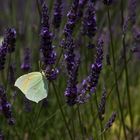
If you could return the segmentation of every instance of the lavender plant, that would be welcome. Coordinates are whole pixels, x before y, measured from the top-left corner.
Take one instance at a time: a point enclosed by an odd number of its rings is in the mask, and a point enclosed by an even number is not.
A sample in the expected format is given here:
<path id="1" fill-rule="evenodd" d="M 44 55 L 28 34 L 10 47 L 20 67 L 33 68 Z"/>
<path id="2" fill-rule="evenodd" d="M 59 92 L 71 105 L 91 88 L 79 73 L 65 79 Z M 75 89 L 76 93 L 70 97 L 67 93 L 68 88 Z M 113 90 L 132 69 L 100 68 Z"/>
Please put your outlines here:
<path id="1" fill-rule="evenodd" d="M 133 0 L 126 1 L 126 0 L 117 1 L 113 0 L 104 0 L 100 1 L 94 0 L 42 0 L 30 1 L 18 0 L 20 1 L 2 1 L 0 7 L 1 11 L 0 18 L 0 34 L 6 29 L 3 37 L 0 36 L 0 63 L 0 128 L 0 139 L 19 139 L 42 140 L 46 139 L 50 140 L 57 139 L 71 140 L 82 139 L 99 139 L 104 140 L 121 139 L 130 140 L 138 139 L 140 127 L 138 112 L 139 114 L 139 50 L 139 45 L 140 41 L 139 36 L 139 1 Z M 32 71 L 40 71 L 46 79 L 48 83 L 48 94 L 46 107 L 43 109 L 44 101 L 41 101 L 37 104 L 27 101 L 22 95 L 20 90 L 14 88 L 15 79 L 22 75 Z M 106 85 L 106 89 L 102 91 L 102 84 Z M 30 85 L 25 81 L 24 88 Z M 40 87 L 33 85 L 38 92 Z M 16 93 L 16 98 L 13 99 L 13 92 Z M 112 114 L 113 109 L 118 111 L 113 113 Z M 7 27 L 12 26 L 16 28 L 7 28 Z M 35 81 L 37 85 L 39 81 Z M 6 121 L 10 124 L 6 125 Z M 114 131 L 106 131 L 112 129 Z M 112 113 L 110 118 L 109 113 Z"/>

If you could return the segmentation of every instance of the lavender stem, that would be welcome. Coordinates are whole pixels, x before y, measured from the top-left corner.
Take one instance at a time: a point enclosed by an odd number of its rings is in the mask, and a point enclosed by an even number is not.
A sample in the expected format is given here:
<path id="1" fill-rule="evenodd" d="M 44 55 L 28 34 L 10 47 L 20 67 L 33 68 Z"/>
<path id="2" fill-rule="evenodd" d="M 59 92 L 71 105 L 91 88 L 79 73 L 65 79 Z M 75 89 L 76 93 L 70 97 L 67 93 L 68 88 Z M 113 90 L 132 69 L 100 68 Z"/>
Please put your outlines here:
<path id="1" fill-rule="evenodd" d="M 56 98 L 61 112 L 65 125 L 69 134 L 71 140 L 73 140 L 73 139 L 72 135 L 68 126 L 68 123 L 67 122 L 62 108 L 58 95 L 54 82 L 52 80 L 52 84 Z"/>
<path id="2" fill-rule="evenodd" d="M 109 28 L 111 43 L 111 47 L 113 62 L 113 70 L 115 83 L 116 87 L 116 91 L 118 100 L 119 107 L 120 109 L 121 119 L 123 127 L 124 137 L 125 135 L 125 140 L 127 140 L 126 130 L 125 125 L 123 113 L 123 109 L 121 103 L 120 95 L 119 90 L 118 83 L 117 78 L 118 80 L 117 76 L 118 78 L 116 70 L 115 58 L 114 47 L 113 41 L 113 37 L 111 29 L 111 19 L 110 14 L 109 7 L 107 7 L 107 12 L 108 22 L 109 26 L 108 24 Z"/>
<path id="3" fill-rule="evenodd" d="M 127 63 L 126 52 L 126 47 L 125 38 L 126 36 L 124 31 L 122 35 L 122 43 L 123 47 L 124 59 L 124 64 L 125 74 L 126 84 L 127 96 L 128 102 L 129 112 L 130 118 L 131 126 L 132 140 L 134 140 L 133 124 L 133 120 L 132 109 L 131 101 L 130 92 L 129 86 L 128 71 Z M 122 31 L 123 31 L 124 17 L 124 13 L 123 6 L 124 8 L 123 0 L 121 0 L 121 12 L 122 22 L 121 27 L 122 25 Z"/>

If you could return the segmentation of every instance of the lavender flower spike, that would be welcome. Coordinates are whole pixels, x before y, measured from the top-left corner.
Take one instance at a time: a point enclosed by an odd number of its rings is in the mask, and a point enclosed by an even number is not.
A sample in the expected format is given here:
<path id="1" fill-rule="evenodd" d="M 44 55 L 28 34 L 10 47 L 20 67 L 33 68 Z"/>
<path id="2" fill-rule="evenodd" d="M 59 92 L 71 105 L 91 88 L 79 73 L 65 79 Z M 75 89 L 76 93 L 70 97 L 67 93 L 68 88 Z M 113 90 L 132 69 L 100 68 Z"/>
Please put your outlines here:
<path id="1" fill-rule="evenodd" d="M 6 58 L 7 50 L 7 44 L 8 43 L 4 42 L 3 42 L 1 47 L 0 45 L 0 71 L 4 69 L 5 62 Z"/>
<path id="2" fill-rule="evenodd" d="M 43 69 L 45 69 L 44 71 L 46 76 L 48 80 L 52 80 L 56 79 L 56 77 L 58 73 L 58 69 L 54 69 L 53 66 L 54 68 L 53 64 L 54 66 L 56 58 L 56 53 L 53 48 L 52 45 L 52 34 L 49 30 L 49 22 L 48 9 L 45 3 L 44 3 L 42 8 L 42 12 L 41 29 L 40 35 L 41 37 L 41 43 L 40 47 L 41 53 L 41 59 L 43 63 L 44 67 Z"/>
<path id="3" fill-rule="evenodd" d="M 99 118 L 101 121 L 104 119 L 105 108 L 106 102 L 106 98 L 107 94 L 106 93 L 106 89 L 103 89 L 103 91 L 100 103 L 98 108 L 98 112 Z"/>
<path id="4" fill-rule="evenodd" d="M 30 49 L 29 48 L 25 48 L 24 51 L 24 57 L 23 61 L 21 65 L 21 69 L 25 71 L 29 71 L 31 68 L 31 64 L 30 60 L 31 62 L 30 53 Z"/>
<path id="5" fill-rule="evenodd" d="M 4 41 L 7 42 L 8 52 L 11 53 L 15 51 L 16 35 L 16 30 L 13 28 L 8 28 L 6 31 L 5 38 L 4 36 Z"/>
<path id="6" fill-rule="evenodd" d="M 113 112 L 110 118 L 106 124 L 105 125 L 104 131 L 105 129 L 105 131 L 109 129 L 111 127 L 115 120 L 117 114 L 115 113 L 117 112 Z"/>
<path id="7" fill-rule="evenodd" d="M 72 38 L 68 38 L 70 39 L 66 38 L 68 39 L 66 44 L 69 45 L 65 47 L 67 48 L 65 53 L 64 56 L 66 62 L 68 75 L 67 86 L 66 90 L 65 91 L 65 96 L 67 97 L 67 101 L 68 105 L 72 106 L 73 105 L 76 103 L 76 99 L 78 94 L 77 93 L 77 83 L 78 83 L 77 81 L 78 71 L 80 60 L 80 58 L 76 58 L 74 52 L 74 48 L 75 46 Z"/>
<path id="8" fill-rule="evenodd" d="M 14 52 L 15 48 L 16 34 L 16 33 L 15 29 L 11 28 L 8 28 L 5 33 L 4 35 L 4 39 L 1 46 L 0 47 L 0 71 L 4 69 L 5 59 L 6 61 L 6 56 L 7 52 L 11 53 Z"/>
<path id="9" fill-rule="evenodd" d="M 96 33 L 97 29 L 96 20 L 96 16 L 95 7 L 93 2 L 89 2 L 88 4 L 88 8 L 85 15 L 83 22 L 83 33 L 89 37 L 90 38 L 94 37 Z"/>
<path id="10" fill-rule="evenodd" d="M 6 92 L 3 86 L 1 84 L 0 87 L 0 104 L 2 108 L 2 111 L 7 120 L 9 125 L 14 125 L 15 123 L 15 121 L 12 115 L 11 105 L 7 100 Z"/>
<path id="11" fill-rule="evenodd" d="M 101 37 L 98 39 L 96 51 L 97 52 L 96 56 L 95 63 L 92 64 L 90 73 L 87 77 L 87 78 L 84 79 L 81 85 L 78 93 L 77 102 L 81 104 L 82 103 L 84 103 L 90 98 L 91 94 L 95 92 L 97 86 L 100 73 L 102 69 L 103 52 L 103 41 Z M 85 94 L 88 92 L 90 94 Z"/>
<path id="12" fill-rule="evenodd" d="M 62 15 L 62 1 L 60 0 L 56 0 L 54 8 L 54 13 L 53 22 L 54 28 L 58 29 L 60 27 Z"/>
<path id="13" fill-rule="evenodd" d="M 65 37 L 70 36 L 72 35 L 74 27 L 75 27 L 75 25 L 77 18 L 77 12 L 79 1 L 80 0 L 74 0 L 72 4 L 72 6 L 70 10 L 67 15 L 68 19 L 66 24 L 64 28 L 64 31 Z"/>

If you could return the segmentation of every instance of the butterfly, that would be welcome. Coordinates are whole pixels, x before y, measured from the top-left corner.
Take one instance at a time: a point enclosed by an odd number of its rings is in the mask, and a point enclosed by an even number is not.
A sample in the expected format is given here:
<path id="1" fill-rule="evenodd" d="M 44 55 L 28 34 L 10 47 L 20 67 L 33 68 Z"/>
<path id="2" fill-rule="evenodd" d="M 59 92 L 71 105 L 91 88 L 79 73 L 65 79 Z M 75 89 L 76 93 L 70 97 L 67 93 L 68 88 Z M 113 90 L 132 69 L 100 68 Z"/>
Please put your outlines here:
<path id="1" fill-rule="evenodd" d="M 15 86 L 19 88 L 25 95 L 26 98 L 37 103 L 43 99 L 47 97 L 48 93 L 48 82 L 43 72 L 32 72 L 27 74 L 26 74 L 19 77 L 16 81 L 14 85 Z"/>

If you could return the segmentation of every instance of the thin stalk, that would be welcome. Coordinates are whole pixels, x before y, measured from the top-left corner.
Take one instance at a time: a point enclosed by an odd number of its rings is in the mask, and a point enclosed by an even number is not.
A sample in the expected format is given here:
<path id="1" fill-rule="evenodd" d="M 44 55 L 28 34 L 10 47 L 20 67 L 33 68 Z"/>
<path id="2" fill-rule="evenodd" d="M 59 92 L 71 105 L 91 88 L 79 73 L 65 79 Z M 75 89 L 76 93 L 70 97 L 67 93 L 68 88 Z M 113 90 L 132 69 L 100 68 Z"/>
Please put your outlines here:
<path id="1" fill-rule="evenodd" d="M 67 122 L 62 108 L 59 98 L 56 88 L 54 82 L 52 82 L 52 84 L 56 98 L 61 112 L 65 125 L 68 132 L 71 140 L 73 140 L 73 138 L 70 130 Z"/>
<path id="2" fill-rule="evenodd" d="M 109 7 L 107 7 L 107 14 L 109 27 L 110 37 L 111 43 L 111 47 L 113 62 L 113 70 L 115 83 L 116 87 L 116 90 L 118 101 L 119 106 L 120 110 L 119 108 L 120 111 L 121 119 L 123 127 L 123 129 L 125 140 L 127 140 L 126 130 L 125 125 L 123 113 L 123 108 L 122 108 L 120 96 L 118 83 L 117 78 L 118 76 L 117 75 L 116 68 L 115 59 L 114 46 L 113 41 L 113 37 L 111 29 L 111 21 Z"/>
<path id="3" fill-rule="evenodd" d="M 131 101 L 130 92 L 129 85 L 128 70 L 127 64 L 126 51 L 126 47 L 125 38 L 126 36 L 124 31 L 122 37 L 123 52 L 124 54 L 124 61 L 125 73 L 126 87 L 127 96 L 128 104 L 129 114 L 130 118 L 131 126 L 132 140 L 134 139 L 133 125 L 133 121 L 132 108 Z M 123 9 L 124 5 L 123 4 L 123 0 L 121 0 L 121 11 L 122 23 L 121 28 L 122 26 L 122 31 L 123 31 L 124 17 L 124 13 Z"/>
<path id="4" fill-rule="evenodd" d="M 95 102 L 97 110 L 98 113 L 98 102 L 96 92 L 95 95 Z M 102 122 L 99 118 L 100 117 L 98 117 L 100 124 L 101 132 L 103 131 L 103 127 Z M 101 140 L 103 140 L 103 136 L 104 137 L 104 140 L 106 140 L 105 134 L 103 132 L 103 135 L 101 134 Z"/>
<path id="5" fill-rule="evenodd" d="M 41 113 L 42 109 L 42 103 L 41 106 L 38 112 L 36 112 L 35 116 L 34 116 L 32 128 L 31 132 L 31 136 L 30 136 L 32 140 L 33 135 L 36 131 L 36 127 Z M 36 106 L 35 109 L 37 106 L 36 104 Z"/>
<path id="6" fill-rule="evenodd" d="M 82 136 L 82 140 L 84 140 L 84 133 L 82 123 L 81 119 L 81 115 L 79 105 L 78 106 L 78 110 L 77 108 L 78 113 L 78 117 L 81 130 Z"/>
<path id="7" fill-rule="evenodd" d="M 73 136 L 73 140 L 75 140 L 75 135 L 76 137 L 75 133 L 75 129 L 74 120 L 73 118 L 72 120 L 72 124 Z M 74 107 L 72 107 L 72 115 L 74 119 L 74 108 Z"/>

